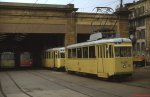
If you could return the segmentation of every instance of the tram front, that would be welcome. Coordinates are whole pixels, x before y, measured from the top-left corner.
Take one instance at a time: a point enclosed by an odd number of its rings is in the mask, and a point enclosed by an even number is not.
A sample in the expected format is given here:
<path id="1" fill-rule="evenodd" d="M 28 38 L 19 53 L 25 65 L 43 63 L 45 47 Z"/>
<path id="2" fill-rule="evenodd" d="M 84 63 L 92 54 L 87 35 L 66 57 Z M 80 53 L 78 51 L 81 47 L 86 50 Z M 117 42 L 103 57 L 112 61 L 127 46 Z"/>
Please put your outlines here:
<path id="1" fill-rule="evenodd" d="M 133 64 L 132 49 L 132 43 L 120 43 L 122 44 L 117 44 L 114 46 L 115 58 L 115 73 L 114 71 L 115 75 L 127 76 L 131 76 L 133 72 Z"/>

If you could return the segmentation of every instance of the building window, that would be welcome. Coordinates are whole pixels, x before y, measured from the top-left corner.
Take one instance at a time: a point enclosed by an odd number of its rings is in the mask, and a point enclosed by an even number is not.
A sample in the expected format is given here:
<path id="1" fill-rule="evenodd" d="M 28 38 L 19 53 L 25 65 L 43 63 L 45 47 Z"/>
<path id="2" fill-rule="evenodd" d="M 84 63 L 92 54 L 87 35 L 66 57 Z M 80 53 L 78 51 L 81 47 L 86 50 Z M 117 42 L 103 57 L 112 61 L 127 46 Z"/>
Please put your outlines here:
<path id="1" fill-rule="evenodd" d="M 135 18 L 137 16 L 137 12 L 138 12 L 136 8 L 134 11 Z"/>
<path id="2" fill-rule="evenodd" d="M 136 31 L 136 38 L 139 39 L 140 39 L 140 31 Z"/>
<path id="3" fill-rule="evenodd" d="M 134 18 L 135 16 L 135 9 L 133 9 L 131 14 L 131 18 Z"/>
<path id="4" fill-rule="evenodd" d="M 136 55 L 136 45 L 133 45 L 133 55 Z"/>
<path id="5" fill-rule="evenodd" d="M 140 43 L 137 43 L 137 44 L 136 48 L 139 53 L 140 51 Z"/>
<path id="6" fill-rule="evenodd" d="M 141 50 L 144 51 L 145 51 L 145 43 L 143 41 L 141 45 Z"/>
<path id="7" fill-rule="evenodd" d="M 145 30 L 143 30 L 145 29 L 141 30 L 141 39 L 145 39 Z"/>
<path id="8" fill-rule="evenodd" d="M 142 19 L 138 19 L 136 22 L 136 26 L 138 27 L 145 26 L 145 18 L 140 18 Z"/>
<path id="9" fill-rule="evenodd" d="M 137 25 L 136 24 L 134 20 L 130 21 L 129 25 L 130 24 L 129 26 L 133 28 Z"/>
<path id="10" fill-rule="evenodd" d="M 136 16 L 139 16 L 140 14 L 140 8 L 137 8 L 136 11 Z"/>
<path id="11" fill-rule="evenodd" d="M 144 6 L 142 6 L 141 8 L 140 6 L 139 13 L 143 15 L 144 13 Z"/>
<path id="12" fill-rule="evenodd" d="M 145 30 L 144 29 L 142 30 L 138 31 L 140 30 L 136 31 L 136 38 L 139 39 L 145 39 Z"/>

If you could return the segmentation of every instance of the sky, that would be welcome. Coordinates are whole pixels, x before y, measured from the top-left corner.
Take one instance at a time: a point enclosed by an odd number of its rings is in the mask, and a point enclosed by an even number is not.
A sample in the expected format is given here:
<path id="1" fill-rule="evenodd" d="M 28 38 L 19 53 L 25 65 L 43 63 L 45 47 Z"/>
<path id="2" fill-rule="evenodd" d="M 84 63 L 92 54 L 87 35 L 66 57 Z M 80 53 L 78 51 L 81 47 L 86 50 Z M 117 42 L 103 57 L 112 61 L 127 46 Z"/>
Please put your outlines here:
<path id="1" fill-rule="evenodd" d="M 79 8 L 78 11 L 79 12 L 95 12 L 95 10 L 92 10 L 96 7 L 111 7 L 115 10 L 117 7 L 118 5 L 119 7 L 120 0 L 0 0 L 2 2 L 15 2 L 28 3 L 43 4 L 58 4 L 65 5 L 70 3 L 75 5 L 75 8 Z M 123 0 L 123 4 L 128 3 L 130 3 L 134 1 L 139 1 L 137 0 Z"/>

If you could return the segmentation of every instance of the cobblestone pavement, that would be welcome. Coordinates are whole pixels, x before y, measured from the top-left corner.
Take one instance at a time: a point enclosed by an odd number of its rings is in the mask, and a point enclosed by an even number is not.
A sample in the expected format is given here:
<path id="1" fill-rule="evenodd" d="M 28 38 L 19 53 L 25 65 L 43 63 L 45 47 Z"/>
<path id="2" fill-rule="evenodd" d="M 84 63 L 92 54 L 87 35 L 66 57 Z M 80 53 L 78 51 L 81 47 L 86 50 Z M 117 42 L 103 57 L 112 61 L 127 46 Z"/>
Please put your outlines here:
<path id="1" fill-rule="evenodd" d="M 134 85 L 142 87 L 149 88 L 150 90 L 150 66 L 145 66 L 147 67 L 141 67 L 135 68 L 133 76 L 131 81 L 129 82 L 124 82 L 129 84 L 131 85 Z"/>
<path id="2" fill-rule="evenodd" d="M 46 70 L 29 70 L 0 72 L 1 87 L 0 92 L 0 97 L 146 97 L 150 97 L 150 89 L 148 85 L 150 84 L 149 78 L 148 71 L 149 73 L 149 68 L 137 68 L 131 80 L 132 81 L 122 82 L 113 82 L 101 80 L 97 78 L 92 78 L 80 76 L 79 75 L 69 74 L 65 72 L 61 72 Z"/>

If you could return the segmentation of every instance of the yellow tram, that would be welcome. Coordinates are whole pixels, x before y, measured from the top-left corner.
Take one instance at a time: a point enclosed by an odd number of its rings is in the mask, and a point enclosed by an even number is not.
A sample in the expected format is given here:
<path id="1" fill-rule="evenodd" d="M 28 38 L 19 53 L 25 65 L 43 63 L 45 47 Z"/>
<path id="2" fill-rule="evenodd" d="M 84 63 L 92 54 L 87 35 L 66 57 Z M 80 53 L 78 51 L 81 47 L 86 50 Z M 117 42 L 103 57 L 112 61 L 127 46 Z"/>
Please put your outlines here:
<path id="1" fill-rule="evenodd" d="M 80 43 L 67 46 L 66 51 L 66 62 L 65 67 L 67 72 L 71 71 L 84 73 L 93 74 L 97 75 L 98 77 L 107 78 L 115 76 L 131 76 L 133 72 L 133 65 L 132 48 L 132 44 L 130 39 L 126 38 L 115 38 L 113 39 L 104 39 L 88 42 Z"/>
<path id="2" fill-rule="evenodd" d="M 59 47 L 61 48 L 57 48 L 47 49 L 44 53 L 42 59 L 44 67 L 52 68 L 59 69 L 64 68 L 65 64 L 65 48 L 63 47 Z"/>
<path id="3" fill-rule="evenodd" d="M 15 62 L 14 53 L 12 52 L 2 52 L 1 55 L 1 68 L 14 68 L 15 66 Z"/>

